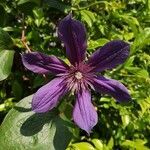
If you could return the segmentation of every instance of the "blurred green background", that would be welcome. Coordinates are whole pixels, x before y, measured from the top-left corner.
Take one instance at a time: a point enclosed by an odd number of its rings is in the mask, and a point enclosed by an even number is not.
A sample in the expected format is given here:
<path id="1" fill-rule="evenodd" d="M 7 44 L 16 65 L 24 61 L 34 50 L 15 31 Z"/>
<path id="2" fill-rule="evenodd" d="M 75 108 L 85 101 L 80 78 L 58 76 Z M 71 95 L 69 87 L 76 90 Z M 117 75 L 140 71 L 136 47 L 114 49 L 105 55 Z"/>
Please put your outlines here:
<path id="1" fill-rule="evenodd" d="M 105 76 L 121 81 L 129 90 L 133 100 L 127 105 L 120 104 L 116 103 L 114 99 L 106 95 L 101 98 L 99 94 L 93 94 L 93 102 L 97 109 L 99 116 L 99 121 L 92 131 L 91 135 L 89 136 L 71 123 L 71 112 L 73 105 L 72 101 L 66 97 L 64 101 L 59 105 L 58 110 L 62 118 L 72 125 L 68 127 L 72 135 L 68 142 L 64 147 L 58 148 L 61 150 L 65 149 L 70 150 L 109 150 L 113 149 L 118 150 L 146 150 L 150 149 L 150 80 L 149 76 L 150 70 L 150 0 L 80 0 L 0 0 L 0 122 L 1 124 L 5 116 L 12 107 L 23 98 L 34 93 L 40 87 L 50 80 L 54 76 L 45 77 L 35 74 L 25 69 L 22 64 L 20 54 L 26 51 L 26 49 L 21 40 L 22 32 L 24 29 L 25 33 L 26 41 L 31 50 L 38 51 L 51 55 L 52 54 L 57 56 L 66 61 L 64 49 L 60 41 L 57 36 L 57 27 L 60 20 L 65 17 L 68 13 L 72 12 L 74 18 L 78 19 L 80 21 L 86 26 L 88 42 L 88 57 L 98 48 L 102 46 L 110 40 L 119 39 L 127 41 L 131 44 L 130 52 L 130 56 L 126 62 L 115 69 L 103 72 Z M 7 124 L 4 123 L 0 128 L 0 139 L 5 138 L 5 134 L 1 134 Z M 24 144 L 24 148 L 19 148 L 24 150 L 27 143 L 21 142 Z M 31 146 L 30 149 L 39 149 Z M 15 138 L 12 141 L 16 138 L 15 135 L 9 135 Z M 42 149 L 47 150 L 47 148 L 40 147 Z M 9 148 L 5 145 L 6 150 Z M 21 141 L 22 137 L 18 137 Z M 35 145 L 40 143 L 36 142 Z"/>

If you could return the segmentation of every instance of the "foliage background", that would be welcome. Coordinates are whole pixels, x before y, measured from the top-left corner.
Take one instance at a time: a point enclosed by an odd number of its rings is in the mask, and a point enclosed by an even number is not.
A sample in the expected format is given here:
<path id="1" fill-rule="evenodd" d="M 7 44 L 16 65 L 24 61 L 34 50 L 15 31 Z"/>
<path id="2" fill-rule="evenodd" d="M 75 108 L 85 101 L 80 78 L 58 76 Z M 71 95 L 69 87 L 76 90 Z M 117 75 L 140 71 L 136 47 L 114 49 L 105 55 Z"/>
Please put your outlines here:
<path id="1" fill-rule="evenodd" d="M 69 138 L 64 138 L 64 145 L 60 147 L 53 146 L 53 149 L 65 149 L 70 150 L 75 149 L 79 150 L 124 149 L 148 150 L 150 146 L 150 80 L 149 76 L 150 68 L 150 0 L 78 0 L 23 0 L 0 0 L 0 122 L 2 122 L 5 116 L 12 107 L 23 98 L 36 92 L 38 88 L 54 77 L 50 75 L 49 77 L 40 76 L 29 71 L 24 68 L 21 61 L 20 54 L 27 50 L 21 41 L 22 31 L 25 30 L 26 41 L 32 51 L 39 51 L 50 55 L 53 54 L 63 59 L 67 62 L 65 55 L 63 46 L 57 36 L 57 26 L 59 21 L 69 13 L 72 12 L 74 18 L 78 19 L 85 24 L 87 30 L 88 46 L 88 56 L 98 48 L 102 46 L 107 42 L 114 39 L 120 39 L 129 42 L 131 45 L 130 57 L 125 63 L 115 69 L 104 72 L 105 76 L 111 77 L 124 83 L 131 93 L 132 101 L 127 105 L 118 104 L 110 97 L 106 95 L 101 97 L 98 93 L 93 96 L 93 102 L 99 114 L 99 122 L 94 128 L 90 136 L 76 127 L 75 125 L 71 123 L 71 112 L 74 102 L 69 100 L 73 97 L 67 97 L 62 101 L 57 108 L 57 115 L 64 121 L 60 121 L 57 117 L 56 125 L 67 122 L 66 126 L 69 130 L 64 129 L 66 133 L 60 132 L 56 146 L 60 142 L 63 137 L 63 134 L 67 137 L 69 134 Z M 11 126 L 15 126 L 15 122 L 11 121 L 8 124 L 9 117 L 7 117 L 0 127 L 0 145 L 7 150 L 12 146 L 10 141 L 7 141 L 4 147 L 3 139 L 7 139 L 6 134 L 2 134 L 8 132 L 14 143 L 18 135 L 13 134 L 14 129 L 10 129 Z M 30 145 L 30 149 L 40 149 L 39 148 L 48 149 L 39 144 L 41 139 L 37 139 L 40 141 L 33 144 L 32 142 L 22 142 L 22 149 L 26 149 L 26 145 Z M 44 138 L 51 140 L 51 145 L 54 145 L 53 138 L 49 139 L 51 135 Z M 12 110 L 8 115 L 11 116 L 16 110 Z M 14 114 L 11 119 L 17 118 L 19 116 Z M 22 139 L 22 136 L 28 136 L 26 135 L 20 135 L 18 141 Z M 49 124 L 48 131 L 53 131 Z M 40 134 L 40 129 L 39 131 L 33 134 Z M 15 150 L 19 147 L 16 143 Z M 35 135 L 27 135 L 31 136 Z"/>

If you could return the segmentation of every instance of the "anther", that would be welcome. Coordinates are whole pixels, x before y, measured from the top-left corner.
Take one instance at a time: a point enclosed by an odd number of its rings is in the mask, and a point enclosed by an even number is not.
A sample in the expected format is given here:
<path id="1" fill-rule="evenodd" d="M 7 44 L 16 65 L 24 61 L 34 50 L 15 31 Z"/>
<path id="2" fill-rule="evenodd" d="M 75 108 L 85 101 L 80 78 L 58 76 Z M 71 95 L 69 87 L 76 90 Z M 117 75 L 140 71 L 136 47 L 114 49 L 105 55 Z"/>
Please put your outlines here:
<path id="1" fill-rule="evenodd" d="M 83 77 L 82 73 L 80 72 L 76 72 L 75 74 L 75 78 L 79 80 Z"/>

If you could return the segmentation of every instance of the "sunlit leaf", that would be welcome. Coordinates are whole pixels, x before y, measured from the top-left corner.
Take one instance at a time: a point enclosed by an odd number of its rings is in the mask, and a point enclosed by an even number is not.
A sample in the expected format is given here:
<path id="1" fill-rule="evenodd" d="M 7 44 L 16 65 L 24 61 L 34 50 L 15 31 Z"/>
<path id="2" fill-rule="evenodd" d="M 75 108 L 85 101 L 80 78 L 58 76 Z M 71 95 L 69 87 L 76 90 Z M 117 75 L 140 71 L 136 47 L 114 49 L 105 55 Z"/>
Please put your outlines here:
<path id="1" fill-rule="evenodd" d="M 125 68 L 130 67 L 134 64 L 133 63 L 135 56 L 130 57 L 125 63 L 124 66 Z"/>
<path id="2" fill-rule="evenodd" d="M 145 28 L 143 31 L 138 34 L 133 43 L 131 49 L 131 54 L 132 54 L 139 50 L 140 49 L 141 49 L 146 45 L 150 43 L 150 28 Z"/>
<path id="3" fill-rule="evenodd" d="M 137 150 L 149 150 L 149 148 L 144 145 L 146 142 L 146 141 L 139 139 L 137 139 L 134 141 L 127 140 L 122 143 L 122 146 L 127 148 L 131 148 Z"/>
<path id="4" fill-rule="evenodd" d="M 136 36 L 138 34 L 139 28 L 140 25 L 138 20 L 136 20 L 138 19 L 134 17 L 129 15 L 130 14 L 125 14 L 121 15 L 119 14 L 115 14 L 115 16 L 119 18 L 123 21 L 127 23 L 131 28 L 135 35 Z"/>
<path id="5" fill-rule="evenodd" d="M 10 50 L 4 50 L 0 51 L 0 81 L 6 79 L 9 75 L 11 72 L 11 68 L 13 63 L 14 51 Z"/>
<path id="6" fill-rule="evenodd" d="M 148 98 L 140 100 L 137 101 L 140 106 L 142 111 L 138 112 L 141 113 L 142 115 L 147 112 L 148 112 L 148 111 L 150 108 L 150 97 L 146 97 Z"/>
<path id="7" fill-rule="evenodd" d="M 125 127 L 129 124 L 130 120 L 130 119 L 129 115 L 122 115 L 121 117 L 124 128 Z"/>
<path id="8" fill-rule="evenodd" d="M 149 78 L 149 74 L 147 70 L 137 67 L 126 67 L 127 70 L 133 74 L 138 77 L 145 78 L 145 79 Z"/>
<path id="9" fill-rule="evenodd" d="M 92 26 L 96 19 L 94 13 L 90 11 L 86 10 L 82 10 L 80 11 L 82 20 L 83 20 L 87 23 L 89 27 L 93 27 Z"/>
<path id="10" fill-rule="evenodd" d="M 102 46 L 108 42 L 109 42 L 109 40 L 104 38 L 101 38 L 95 41 L 91 40 L 90 40 L 88 44 L 88 49 L 94 49 Z"/>
<path id="11" fill-rule="evenodd" d="M 18 103 L 7 115 L 4 121 L 1 126 L 0 131 L 0 143 L 1 149 L 21 149 L 19 150 L 26 149 L 30 149 L 39 150 L 43 149 L 56 150 L 65 150 L 70 141 L 72 135 L 69 131 L 67 127 L 67 123 L 59 117 L 59 115 L 56 110 L 47 113 L 41 114 L 35 114 L 35 113 L 31 111 L 31 105 L 32 95 L 25 98 Z"/>
<path id="12" fill-rule="evenodd" d="M 80 150 L 95 150 L 95 149 L 90 143 L 86 142 L 82 142 L 73 144 L 68 148 L 66 149 L 69 150 L 73 150 L 71 149 Z"/>
<path id="13" fill-rule="evenodd" d="M 97 150 L 102 150 L 103 148 L 103 144 L 101 140 L 97 139 L 93 139 L 92 142 Z"/>
<path id="14" fill-rule="evenodd" d="M 39 4 L 40 2 L 40 0 L 19 0 L 18 3 L 18 5 L 21 5 L 25 3 L 31 2 L 32 3 Z"/>
<path id="15" fill-rule="evenodd" d="M 107 146 L 109 149 L 113 149 L 114 144 L 114 140 L 113 137 L 111 137 L 107 145 Z"/>

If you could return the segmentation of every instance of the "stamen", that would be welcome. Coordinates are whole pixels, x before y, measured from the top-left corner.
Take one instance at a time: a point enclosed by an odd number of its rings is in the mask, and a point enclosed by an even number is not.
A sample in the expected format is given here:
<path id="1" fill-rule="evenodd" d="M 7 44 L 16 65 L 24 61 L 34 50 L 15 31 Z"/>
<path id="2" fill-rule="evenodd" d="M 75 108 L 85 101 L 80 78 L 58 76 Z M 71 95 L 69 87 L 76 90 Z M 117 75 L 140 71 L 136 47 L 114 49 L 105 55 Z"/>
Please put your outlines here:
<path id="1" fill-rule="evenodd" d="M 79 80 L 82 79 L 83 76 L 81 72 L 76 72 L 75 74 L 75 78 Z"/>

